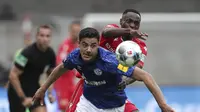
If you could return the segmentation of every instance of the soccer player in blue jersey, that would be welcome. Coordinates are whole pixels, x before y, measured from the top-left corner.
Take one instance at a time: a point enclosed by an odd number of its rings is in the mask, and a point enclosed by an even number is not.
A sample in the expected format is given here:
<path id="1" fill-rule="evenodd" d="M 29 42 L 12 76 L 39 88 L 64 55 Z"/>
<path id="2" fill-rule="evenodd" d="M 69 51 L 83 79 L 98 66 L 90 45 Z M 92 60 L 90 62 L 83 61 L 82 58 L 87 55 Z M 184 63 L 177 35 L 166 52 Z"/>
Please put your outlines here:
<path id="1" fill-rule="evenodd" d="M 122 75 L 133 78 L 139 81 L 143 81 L 148 88 L 151 92 L 156 100 L 162 112 L 176 112 L 172 108 L 168 106 L 166 102 L 160 89 L 150 74 L 139 68 L 134 66 L 132 67 L 124 67 L 118 63 L 115 54 L 109 51 L 99 47 L 99 40 L 100 36 L 97 30 L 93 28 L 85 28 L 80 31 L 79 38 L 79 48 L 73 51 L 64 59 L 62 63 L 55 68 L 43 86 L 42 85 L 35 94 L 33 99 L 33 103 L 39 103 L 42 105 L 44 98 L 45 92 L 53 82 L 57 80 L 62 74 L 68 70 L 76 69 L 82 76 L 85 80 L 83 94 L 81 97 L 76 109 L 76 112 L 124 112 L 124 105 L 127 99 L 127 97 L 124 90 L 118 90 L 117 86 L 122 80 Z"/>

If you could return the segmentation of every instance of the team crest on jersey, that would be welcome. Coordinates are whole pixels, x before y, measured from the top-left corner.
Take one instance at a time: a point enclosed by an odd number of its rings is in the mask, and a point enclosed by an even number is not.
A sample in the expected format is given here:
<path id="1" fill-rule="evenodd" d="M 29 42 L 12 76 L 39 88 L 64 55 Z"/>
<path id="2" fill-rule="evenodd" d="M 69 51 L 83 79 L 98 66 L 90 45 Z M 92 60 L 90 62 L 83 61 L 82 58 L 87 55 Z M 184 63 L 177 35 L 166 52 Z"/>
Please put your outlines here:
<path id="1" fill-rule="evenodd" d="M 102 75 L 102 70 L 101 70 L 97 68 L 95 70 L 94 68 L 94 73 L 98 76 Z"/>

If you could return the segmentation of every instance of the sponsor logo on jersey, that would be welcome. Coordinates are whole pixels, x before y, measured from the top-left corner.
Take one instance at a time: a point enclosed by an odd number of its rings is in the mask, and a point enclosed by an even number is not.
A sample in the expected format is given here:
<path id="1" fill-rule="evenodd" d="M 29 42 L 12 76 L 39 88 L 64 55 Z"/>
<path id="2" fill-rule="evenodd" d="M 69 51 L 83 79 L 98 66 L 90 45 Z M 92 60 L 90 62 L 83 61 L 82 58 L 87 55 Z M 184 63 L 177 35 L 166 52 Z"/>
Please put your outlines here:
<path id="1" fill-rule="evenodd" d="M 119 64 L 117 68 L 122 71 L 125 72 L 127 72 L 129 67 L 124 66 L 121 64 Z"/>
<path id="2" fill-rule="evenodd" d="M 89 81 L 85 80 L 85 82 L 87 85 L 98 86 L 106 84 L 106 81 L 105 80 L 101 81 Z"/>

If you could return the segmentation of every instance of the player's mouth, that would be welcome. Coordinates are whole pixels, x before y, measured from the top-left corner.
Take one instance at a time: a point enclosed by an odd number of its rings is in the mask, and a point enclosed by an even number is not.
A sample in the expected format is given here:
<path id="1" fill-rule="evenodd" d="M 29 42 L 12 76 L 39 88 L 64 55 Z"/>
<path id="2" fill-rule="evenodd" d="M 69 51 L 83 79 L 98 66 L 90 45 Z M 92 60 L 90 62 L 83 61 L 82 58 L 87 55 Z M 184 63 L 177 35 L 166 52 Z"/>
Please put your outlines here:
<path id="1" fill-rule="evenodd" d="M 91 58 L 91 55 L 83 54 L 83 57 L 87 59 Z"/>

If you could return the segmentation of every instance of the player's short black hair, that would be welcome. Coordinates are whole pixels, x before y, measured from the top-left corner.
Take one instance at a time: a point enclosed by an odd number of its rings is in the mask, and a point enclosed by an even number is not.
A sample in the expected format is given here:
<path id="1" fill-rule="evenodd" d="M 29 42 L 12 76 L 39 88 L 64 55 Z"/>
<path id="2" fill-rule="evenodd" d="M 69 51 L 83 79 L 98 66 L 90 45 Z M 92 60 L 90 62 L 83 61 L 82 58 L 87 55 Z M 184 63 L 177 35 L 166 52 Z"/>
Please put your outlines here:
<path id="1" fill-rule="evenodd" d="M 37 34 L 38 34 L 41 28 L 48 29 L 52 30 L 52 27 L 50 25 L 44 24 L 45 25 L 40 25 L 37 29 Z"/>
<path id="2" fill-rule="evenodd" d="M 70 29 L 71 29 L 73 25 L 81 25 L 81 24 L 80 20 L 74 20 L 70 23 L 69 28 Z"/>
<path id="3" fill-rule="evenodd" d="M 126 9 L 123 13 L 123 15 L 128 13 L 129 12 L 133 12 L 137 14 L 141 17 L 141 16 L 140 12 L 134 9 Z"/>
<path id="4" fill-rule="evenodd" d="M 99 33 L 95 28 L 89 27 L 87 27 L 83 29 L 79 32 L 79 41 L 80 41 L 84 38 L 96 38 L 99 42 L 100 37 Z"/>

